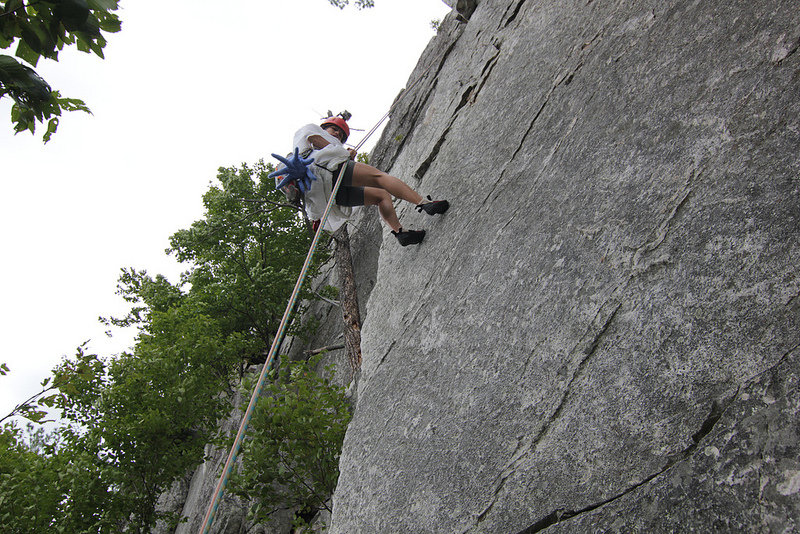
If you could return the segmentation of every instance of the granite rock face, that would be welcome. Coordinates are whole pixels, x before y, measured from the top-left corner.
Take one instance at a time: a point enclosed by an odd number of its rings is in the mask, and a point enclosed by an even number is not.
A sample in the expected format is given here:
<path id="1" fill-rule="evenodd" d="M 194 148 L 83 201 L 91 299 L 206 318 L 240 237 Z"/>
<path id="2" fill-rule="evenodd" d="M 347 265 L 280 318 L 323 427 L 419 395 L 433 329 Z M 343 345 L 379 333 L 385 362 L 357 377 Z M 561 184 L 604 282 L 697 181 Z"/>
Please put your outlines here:
<path id="1" fill-rule="evenodd" d="M 423 193 L 451 200 L 451 211 L 434 219 L 403 204 L 400 213 L 404 226 L 429 230 L 424 244 L 401 248 L 385 228 L 362 334 L 363 367 L 358 384 L 358 403 L 345 442 L 331 528 L 332 533 L 617 532 L 800 532 L 800 100 L 800 10 L 789 0 L 630 1 L 498 0 L 479 2 L 467 24 L 448 16 L 409 80 L 410 90 L 399 97 L 373 159 Z"/>

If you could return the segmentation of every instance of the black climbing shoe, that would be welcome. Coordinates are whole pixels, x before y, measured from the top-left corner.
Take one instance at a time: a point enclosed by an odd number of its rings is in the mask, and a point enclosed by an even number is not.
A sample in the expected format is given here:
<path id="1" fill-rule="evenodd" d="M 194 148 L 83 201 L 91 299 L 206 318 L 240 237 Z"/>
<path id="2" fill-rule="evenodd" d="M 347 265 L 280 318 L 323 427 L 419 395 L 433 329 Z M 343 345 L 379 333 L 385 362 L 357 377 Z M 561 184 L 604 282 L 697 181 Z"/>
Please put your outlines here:
<path id="1" fill-rule="evenodd" d="M 433 201 L 430 195 L 427 196 L 428 200 L 424 202 L 417 205 L 416 208 L 419 212 L 425 211 L 428 215 L 443 214 L 448 210 L 449 206 L 449 202 L 446 200 Z"/>
<path id="2" fill-rule="evenodd" d="M 401 228 L 399 232 L 392 231 L 392 233 L 397 239 L 402 246 L 405 246 L 415 244 L 419 244 L 423 239 L 425 235 L 425 231 L 423 230 L 418 231 L 410 230 L 404 230 Z"/>

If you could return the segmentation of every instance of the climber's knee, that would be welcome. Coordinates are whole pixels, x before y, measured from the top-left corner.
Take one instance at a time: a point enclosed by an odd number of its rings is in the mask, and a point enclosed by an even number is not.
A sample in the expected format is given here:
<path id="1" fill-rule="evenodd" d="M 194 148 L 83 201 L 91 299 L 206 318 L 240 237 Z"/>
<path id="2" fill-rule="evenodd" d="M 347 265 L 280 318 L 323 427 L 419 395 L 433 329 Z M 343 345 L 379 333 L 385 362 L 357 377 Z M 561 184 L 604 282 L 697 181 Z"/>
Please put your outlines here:
<path id="1" fill-rule="evenodd" d="M 384 208 L 387 204 L 391 205 L 392 203 L 391 195 L 383 189 L 376 187 L 368 187 L 364 187 L 364 201 L 366 206 L 376 205 Z"/>

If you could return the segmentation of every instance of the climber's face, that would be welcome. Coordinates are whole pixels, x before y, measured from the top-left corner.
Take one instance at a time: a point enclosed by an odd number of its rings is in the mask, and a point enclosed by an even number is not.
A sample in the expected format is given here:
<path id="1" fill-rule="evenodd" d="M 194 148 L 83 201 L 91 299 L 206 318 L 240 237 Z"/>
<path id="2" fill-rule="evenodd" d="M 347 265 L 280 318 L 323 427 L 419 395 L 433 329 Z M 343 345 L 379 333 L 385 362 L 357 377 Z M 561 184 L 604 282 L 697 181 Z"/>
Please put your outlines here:
<path id="1" fill-rule="evenodd" d="M 343 143 L 345 138 L 344 132 L 338 127 L 334 125 L 327 125 L 324 131 L 326 131 L 338 139 Z"/>

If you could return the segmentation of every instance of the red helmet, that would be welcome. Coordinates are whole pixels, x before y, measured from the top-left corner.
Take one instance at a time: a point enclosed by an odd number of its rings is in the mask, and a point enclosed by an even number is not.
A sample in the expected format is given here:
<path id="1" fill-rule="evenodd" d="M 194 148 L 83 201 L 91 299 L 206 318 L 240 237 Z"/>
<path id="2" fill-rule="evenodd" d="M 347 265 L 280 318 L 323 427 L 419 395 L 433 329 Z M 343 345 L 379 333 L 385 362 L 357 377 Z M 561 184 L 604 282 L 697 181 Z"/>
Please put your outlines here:
<path id="1" fill-rule="evenodd" d="M 345 137 L 343 141 L 346 141 L 350 134 L 350 130 L 348 125 L 346 121 L 341 117 L 337 116 L 325 119 L 321 126 L 324 129 L 326 126 L 333 125 L 339 128 L 343 131 Z"/>

